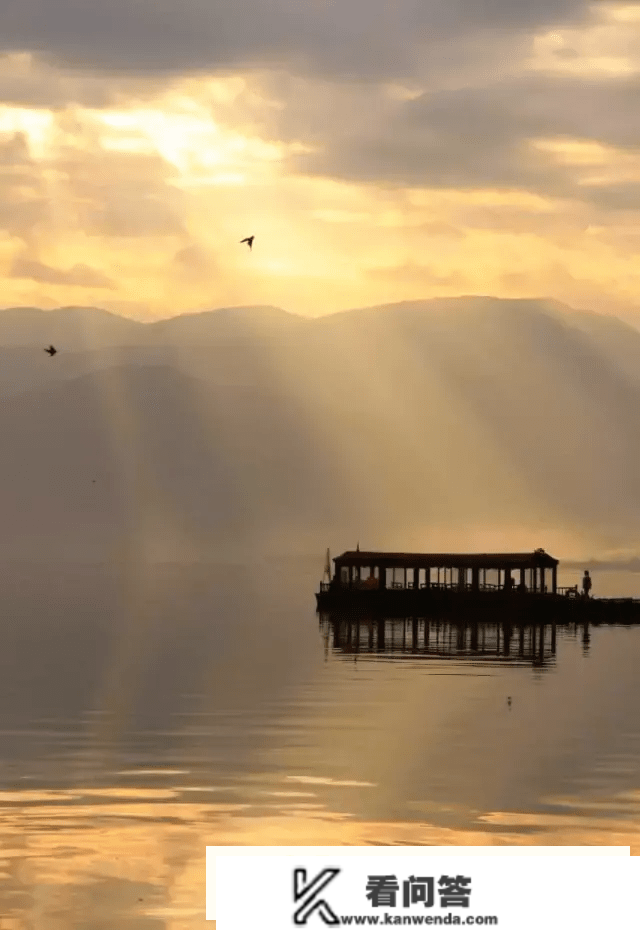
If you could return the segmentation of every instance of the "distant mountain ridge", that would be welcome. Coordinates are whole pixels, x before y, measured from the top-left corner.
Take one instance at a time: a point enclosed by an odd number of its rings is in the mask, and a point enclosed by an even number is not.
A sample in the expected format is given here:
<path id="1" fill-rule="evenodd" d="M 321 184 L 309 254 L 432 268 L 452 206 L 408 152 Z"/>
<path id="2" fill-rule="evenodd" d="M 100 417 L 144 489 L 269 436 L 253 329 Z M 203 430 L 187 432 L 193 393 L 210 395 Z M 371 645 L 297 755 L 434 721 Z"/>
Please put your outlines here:
<path id="1" fill-rule="evenodd" d="M 181 314 L 164 319 L 145 322 L 135 320 L 95 307 L 62 307 L 50 310 L 27 307 L 14 307 L 0 310 L 0 346 L 28 346 L 58 341 L 68 349 L 77 350 L 132 345 L 190 342 L 199 343 L 204 337 L 222 341 L 231 338 L 247 338 L 259 332 L 265 336 L 282 334 L 289 327 L 300 327 L 309 321 L 305 318 L 271 306 L 242 306 Z"/>
<path id="2" fill-rule="evenodd" d="M 146 325 L 99 308 L 65 307 L 48 310 L 30 307 L 11 307 L 0 311 L 0 346 L 38 346 L 58 342 L 75 350 L 137 341 L 138 334 L 142 333 Z"/>
<path id="3" fill-rule="evenodd" d="M 438 548 L 444 532 L 450 548 L 478 548 L 474 527 L 523 529 L 505 545 L 550 545 L 545 535 L 525 527 L 551 527 L 558 536 L 608 540 L 632 548 L 640 537 L 640 429 L 640 332 L 616 318 L 575 310 L 553 301 L 501 301 L 486 296 L 384 305 L 306 319 L 272 307 L 226 308 L 144 324 L 91 308 L 0 310 L 0 554 L 68 551 L 101 556 L 122 546 L 172 554 L 220 551 L 296 551 L 304 537 L 306 551 L 365 537 L 370 547 Z M 41 349 L 50 341 L 61 350 L 52 360 Z"/>
<path id="4" fill-rule="evenodd" d="M 508 299 L 474 295 L 395 302 L 345 310 L 313 318 L 300 315 L 270 305 L 246 305 L 183 313 L 153 321 L 134 320 L 101 308 L 68 306 L 47 310 L 31 307 L 11 307 L 0 310 L 0 346 L 37 346 L 56 340 L 70 350 L 76 351 L 121 346 L 176 344 L 202 344 L 202 340 L 214 342 L 299 335 L 304 331 L 318 335 L 346 322 L 353 326 L 366 321 L 366 326 L 375 326 L 392 319 L 403 326 L 420 323 L 427 314 L 435 321 L 444 313 L 455 313 L 473 319 L 479 317 L 506 320 L 515 312 L 521 319 L 532 315 L 547 314 L 584 329 L 603 334 L 607 328 L 617 327 L 618 333 L 639 333 L 634 327 L 614 316 L 579 310 L 552 299 Z"/>

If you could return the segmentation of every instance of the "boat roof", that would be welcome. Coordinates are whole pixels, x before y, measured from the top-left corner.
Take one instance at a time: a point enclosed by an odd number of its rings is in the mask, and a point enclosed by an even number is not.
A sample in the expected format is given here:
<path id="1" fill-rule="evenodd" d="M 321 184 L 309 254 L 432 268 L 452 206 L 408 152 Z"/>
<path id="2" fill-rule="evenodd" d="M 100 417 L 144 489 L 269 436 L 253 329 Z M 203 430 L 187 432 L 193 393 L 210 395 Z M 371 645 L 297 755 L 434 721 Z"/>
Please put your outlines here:
<path id="1" fill-rule="evenodd" d="M 349 565 L 361 566 L 376 565 L 403 567 L 475 567 L 491 569 L 499 569 L 519 567 L 523 568 L 536 566 L 555 567 L 560 562 L 542 549 L 538 549 L 530 552 L 508 553 L 409 553 L 364 551 L 358 550 L 347 551 L 333 559 L 336 566 Z"/>

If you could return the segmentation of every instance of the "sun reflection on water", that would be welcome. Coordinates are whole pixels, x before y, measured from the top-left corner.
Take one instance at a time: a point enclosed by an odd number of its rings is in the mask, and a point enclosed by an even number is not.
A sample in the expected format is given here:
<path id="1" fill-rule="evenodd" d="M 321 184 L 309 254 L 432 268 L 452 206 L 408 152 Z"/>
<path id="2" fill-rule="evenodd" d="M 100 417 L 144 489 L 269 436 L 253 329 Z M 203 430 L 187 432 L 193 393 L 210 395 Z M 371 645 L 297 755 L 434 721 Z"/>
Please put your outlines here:
<path id="1" fill-rule="evenodd" d="M 516 845 L 629 845 L 633 856 L 640 854 L 640 792 L 626 792 L 609 803 L 580 803 L 583 809 L 575 814 L 571 798 L 548 803 L 558 809 L 547 813 L 487 812 L 466 820 L 476 828 L 456 829 L 421 820 L 414 822 L 363 821 L 347 813 L 332 812 L 314 792 L 286 791 L 286 783 L 324 784 L 327 780 L 291 776 L 283 779 L 283 790 L 263 792 L 270 797 L 270 810 L 256 804 L 192 801 L 193 793 L 183 788 L 76 788 L 72 790 L 21 790 L 0 792 L 0 877 L 1 930 L 27 930 L 34 927 L 63 928 L 74 926 L 192 930 L 205 927 L 204 861 L 206 845 L 254 846 L 412 845 L 473 846 Z M 316 797 L 315 805 L 301 800 Z"/>

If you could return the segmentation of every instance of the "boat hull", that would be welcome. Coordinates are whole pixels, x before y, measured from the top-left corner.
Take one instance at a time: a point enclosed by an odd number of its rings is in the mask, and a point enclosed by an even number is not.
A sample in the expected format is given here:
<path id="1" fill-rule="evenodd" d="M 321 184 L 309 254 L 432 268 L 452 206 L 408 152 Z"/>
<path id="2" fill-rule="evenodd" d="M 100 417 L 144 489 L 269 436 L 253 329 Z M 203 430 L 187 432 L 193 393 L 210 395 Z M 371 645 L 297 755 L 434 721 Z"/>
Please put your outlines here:
<path id="1" fill-rule="evenodd" d="M 478 617 L 485 615 L 495 619 L 497 614 L 536 617 L 542 622 L 576 620 L 593 622 L 640 623 L 640 601 L 631 599 L 603 599 L 514 591 L 480 591 L 449 589 L 375 589 L 371 590 L 338 588 L 316 592 L 317 611 L 339 611 L 360 610 L 392 616 L 408 616 L 429 613 L 474 615 Z"/>

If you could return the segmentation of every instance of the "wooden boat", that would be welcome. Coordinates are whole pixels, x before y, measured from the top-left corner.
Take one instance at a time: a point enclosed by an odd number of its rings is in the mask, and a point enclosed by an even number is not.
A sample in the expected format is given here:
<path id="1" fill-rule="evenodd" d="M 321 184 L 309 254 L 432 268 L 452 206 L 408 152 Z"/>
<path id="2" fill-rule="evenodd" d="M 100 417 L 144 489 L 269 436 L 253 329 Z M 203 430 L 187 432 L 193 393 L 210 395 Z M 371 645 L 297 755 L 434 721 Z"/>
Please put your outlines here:
<path id="1" fill-rule="evenodd" d="M 547 623 L 553 618 L 587 618 L 593 622 L 640 622 L 640 598 L 594 598 L 580 593 L 576 587 L 559 587 L 557 583 L 559 560 L 540 548 L 531 552 L 509 553 L 411 553 L 360 551 L 359 547 L 354 551 L 347 551 L 333 560 L 334 570 L 331 575 L 331 559 L 327 549 L 324 577 L 316 596 L 318 610 L 353 609 L 362 608 L 399 616 L 432 611 L 442 613 L 463 611 L 467 616 L 489 614 L 495 618 L 496 611 L 507 611 L 512 614 L 537 614 Z"/>

